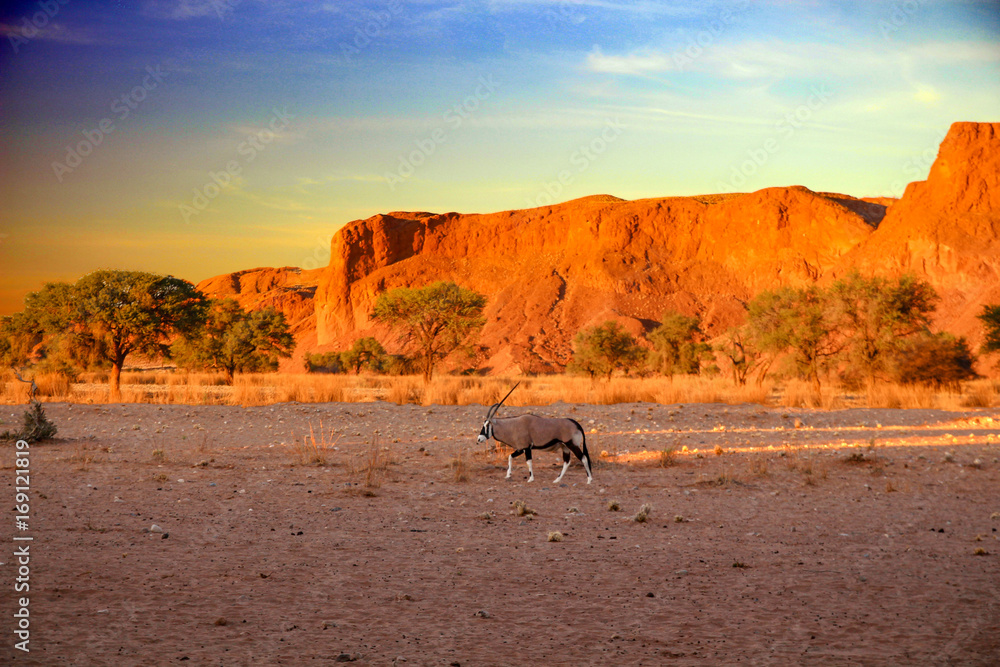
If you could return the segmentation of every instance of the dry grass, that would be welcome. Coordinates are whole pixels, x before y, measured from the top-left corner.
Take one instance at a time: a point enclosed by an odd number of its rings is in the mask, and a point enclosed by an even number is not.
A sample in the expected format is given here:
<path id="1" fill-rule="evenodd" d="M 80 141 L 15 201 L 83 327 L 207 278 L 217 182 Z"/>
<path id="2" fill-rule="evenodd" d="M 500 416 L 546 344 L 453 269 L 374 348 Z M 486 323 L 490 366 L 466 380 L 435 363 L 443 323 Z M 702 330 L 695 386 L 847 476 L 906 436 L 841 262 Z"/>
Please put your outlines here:
<path id="1" fill-rule="evenodd" d="M 464 451 L 460 451 L 458 455 L 454 457 L 450 460 L 448 465 L 452 472 L 452 478 L 454 482 L 459 483 L 469 482 L 470 477 L 470 472 Z"/>
<path id="2" fill-rule="evenodd" d="M 648 521 L 649 515 L 652 510 L 652 505 L 647 503 L 641 506 L 639 510 L 631 519 L 633 522 L 640 523 L 644 523 Z"/>
<path id="3" fill-rule="evenodd" d="M 380 446 L 377 435 L 372 439 L 372 443 L 364 453 L 350 465 L 348 473 L 356 482 L 364 487 L 363 494 L 371 496 L 376 495 L 375 490 L 380 488 L 385 480 L 391 465 L 395 463 L 394 453 L 390 447 Z"/>
<path id="4" fill-rule="evenodd" d="M 239 374 L 228 387 L 222 374 L 159 370 L 122 372 L 122 401 L 161 404 L 220 405 L 256 406 L 284 402 L 363 402 L 383 400 L 399 404 L 438 405 L 490 405 L 500 400 L 516 381 L 522 383 L 506 401 L 511 407 L 549 405 L 557 402 L 591 404 L 638 403 L 676 404 L 697 403 L 757 404 L 830 409 L 847 407 L 924 408 L 952 409 L 1000 406 L 1000 383 L 987 379 L 964 383 L 961 393 L 910 385 L 878 384 L 867 393 L 849 393 L 830 383 L 824 384 L 818 396 L 810 383 L 790 379 L 779 386 L 770 382 L 739 387 L 724 377 L 678 376 L 671 378 L 614 378 L 609 381 L 561 375 L 516 378 L 437 376 L 428 384 L 420 376 L 392 376 L 305 374 Z M 42 374 L 35 378 L 42 400 L 100 404 L 110 402 L 106 372 L 81 373 L 76 382 L 61 374 Z M 0 402 L 14 404 L 27 402 L 29 385 L 16 381 L 11 371 L 0 372 Z"/>
<path id="5" fill-rule="evenodd" d="M 310 421 L 308 436 L 304 436 L 301 443 L 297 442 L 294 450 L 295 460 L 299 465 L 327 466 L 330 455 L 336 447 L 339 437 L 334 439 L 335 432 L 331 430 L 329 434 L 324 433 L 322 421 L 320 421 L 318 439 Z"/>
<path id="6" fill-rule="evenodd" d="M 528 507 L 525 501 L 521 500 L 516 500 L 512 502 L 513 509 L 513 513 L 517 516 L 521 517 L 526 516 L 530 517 L 538 514 L 535 510 Z"/>
<path id="7" fill-rule="evenodd" d="M 676 466 L 677 464 L 676 453 L 675 448 L 671 447 L 660 450 L 657 459 L 656 459 L 659 466 L 664 468 Z"/>
<path id="8" fill-rule="evenodd" d="M 765 477 L 769 475 L 769 462 L 766 456 L 759 455 L 749 457 L 748 464 L 748 469 L 751 475 L 758 477 Z"/>

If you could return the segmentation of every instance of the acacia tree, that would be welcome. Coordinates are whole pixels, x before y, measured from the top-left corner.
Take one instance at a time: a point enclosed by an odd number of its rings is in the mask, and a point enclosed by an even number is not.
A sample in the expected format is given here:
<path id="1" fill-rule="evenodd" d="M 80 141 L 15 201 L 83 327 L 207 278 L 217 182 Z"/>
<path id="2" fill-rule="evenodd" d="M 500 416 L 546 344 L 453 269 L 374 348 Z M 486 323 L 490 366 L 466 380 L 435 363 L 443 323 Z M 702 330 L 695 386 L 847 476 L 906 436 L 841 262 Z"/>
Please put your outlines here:
<path id="1" fill-rule="evenodd" d="M 909 275 L 893 280 L 880 277 L 864 277 L 855 271 L 846 278 L 833 283 L 829 291 L 832 321 L 838 333 L 845 337 L 848 363 L 866 378 L 869 387 L 873 386 L 877 373 L 886 370 L 894 354 L 908 337 L 928 329 L 938 296 L 929 284 Z"/>
<path id="2" fill-rule="evenodd" d="M 1000 351 L 1000 305 L 983 305 L 983 311 L 977 317 L 983 324 L 985 332 L 985 339 L 981 347 L 981 352 L 984 353 L 996 352 Z"/>
<path id="3" fill-rule="evenodd" d="M 486 297 L 470 289 L 464 288 L 452 282 L 439 281 L 420 288 L 396 288 L 382 294 L 377 298 L 372 315 L 374 319 L 399 330 L 404 341 L 413 348 L 420 362 L 425 382 L 429 382 L 436 364 L 453 352 L 469 343 L 471 338 L 486 324 L 482 314 L 486 304 Z"/>
<path id="4" fill-rule="evenodd" d="M 769 364 L 762 363 L 764 356 L 762 352 L 750 337 L 750 327 L 737 327 L 726 331 L 724 342 L 718 348 L 730 362 L 732 369 L 734 384 L 745 387 L 749 374 L 759 367 L 758 383 L 762 383 Z"/>
<path id="5" fill-rule="evenodd" d="M 373 337 L 364 337 L 356 340 L 350 349 L 340 353 L 340 360 L 343 367 L 353 368 L 355 374 L 359 374 L 362 368 L 366 368 L 371 371 L 379 370 L 386 356 L 383 346 Z"/>
<path id="6" fill-rule="evenodd" d="M 646 351 L 639 345 L 634 337 L 617 322 L 609 320 L 602 324 L 578 332 L 574 339 L 574 357 L 568 367 L 569 371 L 588 374 L 593 378 L 601 374 L 609 379 L 617 368 L 627 372 L 641 364 L 646 359 Z"/>
<path id="7" fill-rule="evenodd" d="M 694 339 L 702 334 L 700 318 L 687 316 L 674 311 L 666 311 L 663 316 L 661 324 L 651 331 L 647 336 L 653 347 L 653 352 L 649 354 L 650 366 L 656 371 L 667 375 L 682 374 L 699 374 L 702 361 L 712 357 L 712 346 L 702 342 L 698 342 Z"/>
<path id="8" fill-rule="evenodd" d="M 233 299 L 211 301 L 204 327 L 190 333 L 175 343 L 172 350 L 181 365 L 189 367 L 211 368 L 225 373 L 227 383 L 232 384 L 236 372 L 253 372 L 272 371 L 277 369 L 278 357 L 290 357 L 295 347 L 295 342 L 289 331 L 283 314 L 271 307 L 247 312 Z"/>
<path id="9" fill-rule="evenodd" d="M 120 399 L 120 373 L 129 355 L 137 353 L 153 356 L 167 356 L 169 338 L 195 329 L 204 319 L 205 297 L 185 280 L 138 271 L 98 270 L 83 277 L 74 284 L 52 283 L 27 297 L 21 334 L 29 337 L 40 335 L 47 339 L 46 346 L 49 351 L 60 350 L 77 366 L 100 360 L 111 364 L 110 391 L 113 400 Z"/>
<path id="10" fill-rule="evenodd" d="M 934 334 L 925 332 L 908 341 L 897 351 L 895 369 L 896 380 L 905 384 L 922 384 L 937 387 L 947 386 L 957 388 L 963 380 L 971 380 L 979 376 L 974 372 L 975 358 L 965 338 L 944 333 Z"/>
<path id="11" fill-rule="evenodd" d="M 752 336 L 761 350 L 775 354 L 791 352 L 798 373 L 812 382 L 816 394 L 821 390 L 820 375 L 829 360 L 838 354 L 843 348 L 843 339 L 837 333 L 829 315 L 829 296 L 814 285 L 802 289 L 784 288 L 779 290 L 762 292 L 748 304 L 748 326 Z"/>

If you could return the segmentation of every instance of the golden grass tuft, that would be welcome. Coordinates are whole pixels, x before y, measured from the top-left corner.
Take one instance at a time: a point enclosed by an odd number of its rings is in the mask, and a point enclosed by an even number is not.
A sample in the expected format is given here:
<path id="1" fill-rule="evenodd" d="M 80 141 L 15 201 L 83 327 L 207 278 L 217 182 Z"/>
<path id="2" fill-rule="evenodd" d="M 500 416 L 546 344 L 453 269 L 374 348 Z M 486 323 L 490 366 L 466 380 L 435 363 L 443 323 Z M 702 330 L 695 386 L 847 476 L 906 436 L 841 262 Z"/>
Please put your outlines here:
<path id="1" fill-rule="evenodd" d="M 548 532 L 547 539 L 548 542 L 559 542 L 563 541 L 564 537 L 563 533 L 559 530 Z"/>
<path id="2" fill-rule="evenodd" d="M 516 500 L 512 502 L 513 512 L 516 516 L 532 516 L 538 514 L 535 510 L 528 507 L 525 501 L 521 500 Z"/>
<path id="3" fill-rule="evenodd" d="M 336 446 L 339 439 L 339 435 L 335 441 L 333 429 L 329 434 L 324 433 L 322 421 L 319 422 L 319 437 L 317 437 L 310 421 L 309 426 L 309 434 L 303 438 L 301 443 L 296 442 L 294 453 L 296 461 L 299 465 L 306 465 L 325 466 L 328 462 L 328 458 Z"/>
<path id="4" fill-rule="evenodd" d="M 672 447 L 671 447 L 660 450 L 656 459 L 658 466 L 664 468 L 676 466 L 678 462 L 676 458 L 676 450 Z"/>
<path id="5" fill-rule="evenodd" d="M 455 483 L 464 483 L 470 481 L 470 471 L 464 452 L 460 452 L 450 460 L 448 465 L 452 472 L 452 478 Z"/>
<path id="6" fill-rule="evenodd" d="M 648 521 L 649 515 L 652 510 L 652 505 L 648 503 L 644 503 L 640 508 L 636 514 L 631 518 L 632 521 L 638 523 L 644 523 Z"/>
<path id="7" fill-rule="evenodd" d="M 619 501 L 611 499 L 607 503 L 607 510 L 614 512 L 620 511 L 621 507 Z"/>

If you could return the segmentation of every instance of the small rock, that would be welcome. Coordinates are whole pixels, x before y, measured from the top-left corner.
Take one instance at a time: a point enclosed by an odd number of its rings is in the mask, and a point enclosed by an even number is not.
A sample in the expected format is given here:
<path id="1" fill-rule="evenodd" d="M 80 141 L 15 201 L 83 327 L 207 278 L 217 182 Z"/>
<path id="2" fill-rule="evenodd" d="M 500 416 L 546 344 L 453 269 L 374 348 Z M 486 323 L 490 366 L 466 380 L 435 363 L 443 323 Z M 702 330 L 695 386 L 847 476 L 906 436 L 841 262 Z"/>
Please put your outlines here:
<path id="1" fill-rule="evenodd" d="M 164 531 L 161 527 L 156 524 L 151 524 L 153 525 L 149 528 L 149 532 L 154 533 L 161 533 Z"/>
<path id="2" fill-rule="evenodd" d="M 491 616 L 489 612 L 484 610 L 480 610 L 475 613 L 475 616 L 481 618 L 490 618 Z"/>

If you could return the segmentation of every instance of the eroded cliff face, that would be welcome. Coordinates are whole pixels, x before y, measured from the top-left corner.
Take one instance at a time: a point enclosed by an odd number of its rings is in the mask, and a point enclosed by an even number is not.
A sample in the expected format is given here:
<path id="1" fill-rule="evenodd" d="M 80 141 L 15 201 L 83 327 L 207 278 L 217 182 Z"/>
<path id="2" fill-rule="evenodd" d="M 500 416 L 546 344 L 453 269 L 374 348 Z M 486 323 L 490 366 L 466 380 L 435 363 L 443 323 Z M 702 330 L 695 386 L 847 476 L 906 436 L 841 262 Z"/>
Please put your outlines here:
<path id="1" fill-rule="evenodd" d="M 954 123 L 941 145 L 938 156 L 931 168 L 927 180 L 909 184 L 903 196 L 889 211 L 875 234 L 846 257 L 840 273 L 854 266 L 865 272 L 893 275 L 909 272 L 929 280 L 942 296 L 937 321 L 941 328 L 968 336 L 975 342 L 981 341 L 981 330 L 975 317 L 985 303 L 1000 303 L 1000 123 Z"/>
<path id="2" fill-rule="evenodd" d="M 701 314 L 709 331 L 718 331 L 737 322 L 744 302 L 762 288 L 814 280 L 871 233 L 884 207 L 838 195 L 820 195 L 802 187 L 768 189 L 745 195 L 624 201 L 610 196 L 594 196 L 554 206 L 481 215 L 393 213 L 350 223 L 334 238 L 330 265 L 324 270 L 316 296 L 318 343 L 343 344 L 358 336 L 380 332 L 369 317 L 375 300 L 382 291 L 399 286 L 417 286 L 436 280 L 452 280 L 485 294 L 489 301 L 481 341 L 496 358 L 486 363 L 493 368 L 503 359 L 508 370 L 541 371 L 562 367 L 572 354 L 572 338 L 579 329 L 613 317 L 639 334 L 658 320 L 667 307 Z M 865 216 L 851 209 L 864 205 Z"/>
<path id="3" fill-rule="evenodd" d="M 559 370 L 572 356 L 572 337 L 582 328 L 613 318 L 637 333 L 650 330 L 668 308 L 699 315 L 710 336 L 742 321 L 745 303 L 763 289 L 833 280 L 851 270 L 894 276 L 908 271 L 930 281 L 942 295 L 937 326 L 977 340 L 980 330 L 975 316 L 983 303 L 1000 303 L 1000 124 L 956 123 L 947 135 L 926 181 L 910 184 L 901 200 L 817 193 L 800 186 L 769 188 L 754 193 L 647 199 L 630 202 L 602 194 L 548 207 L 483 214 L 390 213 L 348 223 L 332 238 L 330 266 L 310 273 L 296 269 L 258 269 L 220 276 L 198 284 L 206 292 L 237 297 L 247 308 L 273 305 L 287 314 L 303 349 L 347 347 L 358 336 L 375 335 L 388 343 L 387 332 L 369 319 L 377 295 L 396 286 L 419 286 L 438 280 L 452 280 L 488 296 L 487 321 L 479 342 L 489 350 L 485 365 L 499 372 Z"/>

